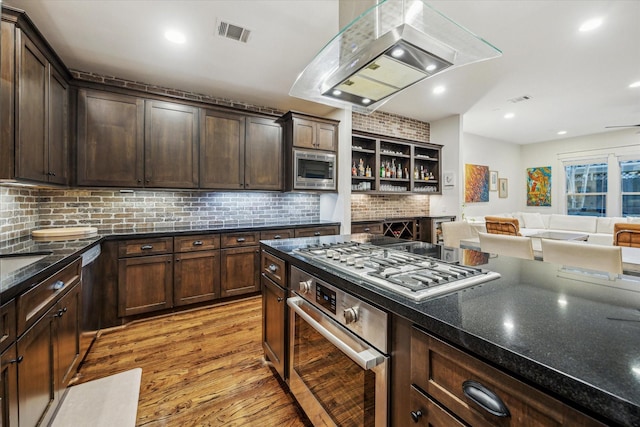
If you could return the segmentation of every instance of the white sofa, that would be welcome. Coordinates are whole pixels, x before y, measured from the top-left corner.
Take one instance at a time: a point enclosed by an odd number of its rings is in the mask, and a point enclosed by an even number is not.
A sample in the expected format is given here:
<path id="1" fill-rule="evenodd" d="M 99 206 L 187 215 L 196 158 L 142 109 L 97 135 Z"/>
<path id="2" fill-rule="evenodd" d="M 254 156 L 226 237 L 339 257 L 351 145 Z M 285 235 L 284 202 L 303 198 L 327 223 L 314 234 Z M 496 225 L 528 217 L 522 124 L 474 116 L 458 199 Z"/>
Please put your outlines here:
<path id="1" fill-rule="evenodd" d="M 547 214 L 523 212 L 515 212 L 513 213 L 506 213 L 492 214 L 491 216 L 514 218 L 518 219 L 520 227 L 520 233 L 524 236 L 529 236 L 546 231 L 567 231 L 587 234 L 589 236 L 587 242 L 592 244 L 613 245 L 613 230 L 614 224 L 619 222 L 628 223 L 640 223 L 640 218 L 632 217 L 610 217 L 578 216 L 559 214 Z M 484 216 L 480 217 L 467 217 L 464 219 L 478 231 L 486 231 L 484 224 Z"/>

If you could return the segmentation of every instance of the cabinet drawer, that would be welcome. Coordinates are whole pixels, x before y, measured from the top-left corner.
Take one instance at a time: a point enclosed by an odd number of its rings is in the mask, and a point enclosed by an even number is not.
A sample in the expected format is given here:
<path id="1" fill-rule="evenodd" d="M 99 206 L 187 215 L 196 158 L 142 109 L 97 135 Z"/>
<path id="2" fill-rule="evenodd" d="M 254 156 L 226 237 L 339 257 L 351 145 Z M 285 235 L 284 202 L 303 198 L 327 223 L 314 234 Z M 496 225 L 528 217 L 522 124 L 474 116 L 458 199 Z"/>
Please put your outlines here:
<path id="1" fill-rule="evenodd" d="M 295 237 L 315 237 L 322 236 L 335 235 L 339 234 L 339 226 L 327 226 L 325 227 L 316 227 L 300 228 L 295 230 Z"/>
<path id="2" fill-rule="evenodd" d="M 411 412 L 407 415 L 405 425 L 412 425 L 428 427 L 465 427 L 466 425 L 447 412 L 441 407 L 427 396 L 420 392 L 419 390 L 412 386 L 411 389 Z"/>
<path id="3" fill-rule="evenodd" d="M 261 272 L 271 279 L 276 283 L 281 286 L 286 288 L 286 266 L 284 261 L 269 253 L 262 251 L 261 267 Z"/>
<path id="4" fill-rule="evenodd" d="M 0 307 L 0 354 L 10 345 L 15 341 L 17 333 L 16 330 L 16 307 L 15 300 L 12 300 Z"/>
<path id="5" fill-rule="evenodd" d="M 244 232 L 242 233 L 235 233 L 223 234 L 221 237 L 221 246 L 224 248 L 240 247 L 245 246 L 258 245 L 260 238 L 260 232 Z"/>
<path id="6" fill-rule="evenodd" d="M 20 335 L 25 331 L 52 306 L 56 303 L 57 299 L 80 280 L 81 268 L 81 260 L 80 258 L 21 295 L 16 299 L 17 319 L 17 334 Z"/>
<path id="7" fill-rule="evenodd" d="M 284 229 L 280 230 L 274 230 L 262 231 L 260 234 L 260 240 L 275 240 L 293 238 L 294 236 L 294 230 L 290 229 Z"/>
<path id="8" fill-rule="evenodd" d="M 562 425 L 603 426 L 598 422 L 534 388 L 521 382 L 497 369 L 415 328 L 412 330 L 411 347 L 411 379 L 414 384 L 469 424 L 475 426 L 551 426 Z M 467 396 L 464 391 L 465 385 L 467 389 L 488 398 L 494 402 L 501 401 L 511 415 L 502 417 L 492 414 L 479 404 Z"/>
<path id="9" fill-rule="evenodd" d="M 383 225 L 380 221 L 380 223 L 370 223 L 364 224 L 352 223 L 351 228 L 351 234 L 363 233 L 378 234 L 383 234 Z"/>
<path id="10" fill-rule="evenodd" d="M 216 234 L 208 234 L 210 235 L 205 235 L 183 236 L 174 238 L 174 248 L 175 252 L 185 252 L 209 250 L 220 248 L 220 235 Z"/>
<path id="11" fill-rule="evenodd" d="M 168 237 L 164 238 L 140 239 L 131 240 L 127 240 L 120 243 L 118 256 L 120 257 L 143 256 L 148 255 L 171 253 L 173 252 L 173 237 Z"/>

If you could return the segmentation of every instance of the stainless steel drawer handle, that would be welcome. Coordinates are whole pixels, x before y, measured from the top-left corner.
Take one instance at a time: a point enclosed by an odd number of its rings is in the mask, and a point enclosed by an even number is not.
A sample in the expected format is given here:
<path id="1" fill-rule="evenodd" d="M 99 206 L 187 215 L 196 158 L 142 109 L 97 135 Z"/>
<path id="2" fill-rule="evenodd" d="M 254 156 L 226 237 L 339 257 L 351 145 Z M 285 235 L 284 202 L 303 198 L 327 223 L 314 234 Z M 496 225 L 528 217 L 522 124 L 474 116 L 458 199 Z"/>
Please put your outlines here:
<path id="1" fill-rule="evenodd" d="M 203 245 L 203 241 L 199 240 L 193 242 L 193 246 L 201 246 Z"/>
<path id="2" fill-rule="evenodd" d="M 62 280 L 57 280 L 59 281 L 54 282 L 53 287 L 54 290 L 59 290 L 63 288 L 64 288 L 65 284 Z"/>
<path id="3" fill-rule="evenodd" d="M 371 228 L 368 227 L 364 228 L 365 233 L 366 232 L 369 232 L 371 230 L 369 229 Z"/>
<path id="4" fill-rule="evenodd" d="M 281 239 L 281 235 L 276 235 L 275 234 L 274 239 L 278 240 L 276 239 Z"/>
<path id="5" fill-rule="evenodd" d="M 244 238 L 240 237 L 242 238 L 238 238 L 235 240 L 239 243 L 245 242 L 246 240 L 246 238 Z"/>
<path id="6" fill-rule="evenodd" d="M 315 233 L 314 231 L 314 236 L 320 236 L 321 234 L 321 232 L 317 231 Z"/>
<path id="7" fill-rule="evenodd" d="M 141 246 L 141 250 L 149 250 L 153 249 L 153 245 L 147 244 L 148 245 L 143 245 Z"/>
<path id="8" fill-rule="evenodd" d="M 274 273 L 278 270 L 278 266 L 274 264 L 270 264 L 268 267 L 269 271 L 273 273 Z"/>
<path id="9" fill-rule="evenodd" d="M 498 417 L 509 417 L 511 413 L 500 397 L 480 383 L 472 380 L 468 380 L 463 382 L 462 386 L 464 395 L 488 412 Z"/>

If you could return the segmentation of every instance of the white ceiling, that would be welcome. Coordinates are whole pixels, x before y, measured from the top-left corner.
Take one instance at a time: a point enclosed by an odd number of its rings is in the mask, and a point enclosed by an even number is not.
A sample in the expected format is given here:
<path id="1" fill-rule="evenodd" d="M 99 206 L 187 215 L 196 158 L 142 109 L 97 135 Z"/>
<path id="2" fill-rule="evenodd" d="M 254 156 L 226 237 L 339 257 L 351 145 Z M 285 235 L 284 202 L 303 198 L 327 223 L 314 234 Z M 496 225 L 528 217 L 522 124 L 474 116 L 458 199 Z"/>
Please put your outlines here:
<path id="1" fill-rule="evenodd" d="M 426 80 L 402 92 L 383 106 L 380 110 L 430 122 L 455 114 L 463 114 L 464 131 L 490 138 L 523 144 L 604 132 L 605 126 L 640 124 L 640 88 L 630 89 L 629 84 L 640 80 L 640 0 L 597 1 L 593 0 L 436 0 L 428 3 L 502 50 L 503 57 L 450 71 Z M 339 31 L 338 0 L 219 0 L 181 1 L 121 0 L 4 0 L 4 4 L 24 9 L 69 68 L 92 72 L 286 110 L 291 109 L 323 115 L 331 108 L 290 97 L 288 93 L 293 81 L 315 55 Z M 252 30 L 250 41 L 245 44 L 216 36 L 216 22 L 218 18 Z M 186 34 L 187 42 L 182 45 L 171 44 L 162 36 L 167 28 L 179 29 Z M 599 16 L 604 20 L 601 27 L 589 33 L 577 32 L 582 21 Z M 438 96 L 431 93 L 436 85 L 446 85 L 446 91 Z M 532 97 L 528 101 L 512 103 L 508 100 L 525 95 Z M 508 111 L 516 114 L 509 121 L 503 117 Z M 567 135 L 557 136 L 559 130 L 567 130 Z"/>

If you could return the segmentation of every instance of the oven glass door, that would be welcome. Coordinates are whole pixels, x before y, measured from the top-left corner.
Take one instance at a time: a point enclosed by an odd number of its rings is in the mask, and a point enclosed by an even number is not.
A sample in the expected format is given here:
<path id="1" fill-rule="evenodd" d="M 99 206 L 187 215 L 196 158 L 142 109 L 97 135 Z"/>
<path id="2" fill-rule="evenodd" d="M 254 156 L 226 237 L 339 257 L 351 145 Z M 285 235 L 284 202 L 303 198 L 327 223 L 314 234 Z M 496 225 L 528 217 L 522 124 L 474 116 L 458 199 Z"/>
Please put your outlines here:
<path id="1" fill-rule="evenodd" d="M 388 358 L 377 351 L 299 297 L 288 299 L 291 310 L 291 344 L 290 388 L 307 415 L 315 425 L 358 426 L 369 427 L 387 425 L 387 368 Z"/>
<path id="2" fill-rule="evenodd" d="M 294 155 L 295 161 L 294 165 L 295 183 L 295 188 L 304 188 L 328 190 L 335 190 L 336 186 L 336 180 L 335 155 L 331 153 L 318 153 L 300 150 L 295 150 Z"/>

